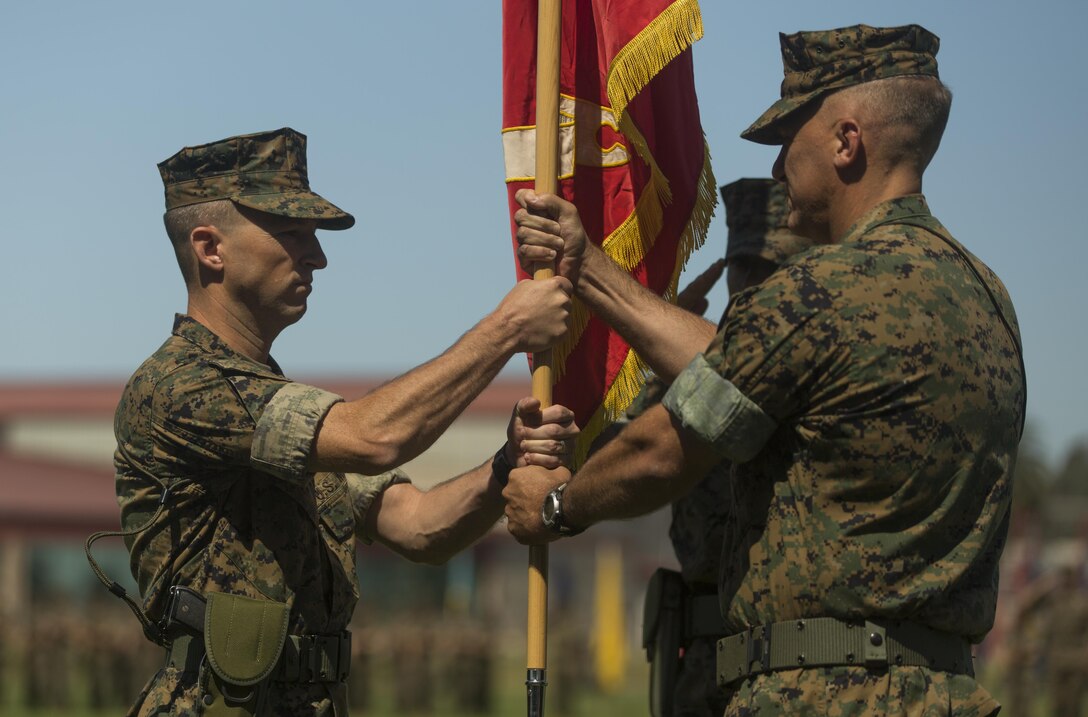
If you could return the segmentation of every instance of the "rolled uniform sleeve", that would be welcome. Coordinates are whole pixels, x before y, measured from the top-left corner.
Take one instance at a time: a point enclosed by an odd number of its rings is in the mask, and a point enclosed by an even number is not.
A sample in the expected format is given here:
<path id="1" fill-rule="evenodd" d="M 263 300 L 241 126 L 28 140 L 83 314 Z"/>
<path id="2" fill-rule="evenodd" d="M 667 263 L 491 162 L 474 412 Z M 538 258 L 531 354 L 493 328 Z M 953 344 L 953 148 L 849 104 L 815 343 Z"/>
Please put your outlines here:
<path id="1" fill-rule="evenodd" d="M 345 474 L 349 494 L 352 504 L 355 520 L 355 532 L 357 539 L 367 544 L 372 543 L 374 538 L 367 530 L 367 516 L 377 497 L 392 485 L 411 482 L 409 477 L 400 468 L 373 476 L 368 476 L 356 473 Z"/>
<path id="2" fill-rule="evenodd" d="M 675 380 L 662 400 L 664 407 L 688 429 L 713 448 L 722 457 L 740 463 L 751 459 L 759 451 L 776 429 L 777 423 L 709 364 L 705 355 L 699 354 Z"/>
<path id="3" fill-rule="evenodd" d="M 304 475 L 308 472 L 306 466 L 320 423 L 333 405 L 343 400 L 340 396 L 314 387 L 301 384 L 286 383 L 269 400 L 257 423 L 254 433 L 250 459 L 252 464 L 259 469 L 281 478 L 290 479 Z"/>
<path id="4" fill-rule="evenodd" d="M 795 420 L 805 409 L 805 390 L 824 372 L 829 341 L 821 325 L 833 301 L 804 267 L 793 265 L 777 272 L 763 284 L 738 294 L 728 308 L 724 325 L 703 354 L 697 356 L 673 383 L 661 403 L 685 427 L 724 458 L 740 463 L 753 459 L 782 424 Z"/>

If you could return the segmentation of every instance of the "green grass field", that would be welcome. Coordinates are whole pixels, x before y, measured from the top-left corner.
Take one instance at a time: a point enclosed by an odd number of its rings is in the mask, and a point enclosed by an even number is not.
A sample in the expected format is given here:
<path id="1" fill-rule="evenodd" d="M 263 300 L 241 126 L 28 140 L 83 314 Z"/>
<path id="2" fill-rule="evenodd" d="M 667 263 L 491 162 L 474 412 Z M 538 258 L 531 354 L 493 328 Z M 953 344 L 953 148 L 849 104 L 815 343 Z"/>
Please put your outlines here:
<path id="1" fill-rule="evenodd" d="M 636 658 L 628 665 L 626 687 L 615 694 L 605 694 L 587 685 L 571 688 L 558 682 L 556 675 L 550 674 L 545 709 L 547 717 L 596 717 L 600 715 L 648 715 L 647 696 L 647 668 L 645 663 Z M 436 680 L 433 686 L 433 706 L 430 711 L 398 712 L 395 705 L 393 666 L 387 662 L 377 662 L 370 677 L 374 687 L 367 709 L 353 709 L 352 714 L 376 717 L 421 717 L 425 715 L 441 715 L 445 717 L 478 717 L 482 714 L 457 710 L 453 693 L 444 690 L 441 681 Z M 30 709 L 24 706 L 20 672 L 16 669 L 9 669 L 3 682 L 0 697 L 0 717 L 114 717 L 124 712 L 124 706 L 96 711 L 86 707 L 88 692 L 87 686 L 74 679 L 71 688 L 72 706 L 67 708 Z M 512 716 L 525 714 L 526 708 L 523 665 L 509 658 L 495 665 L 492 675 L 491 711 L 483 714 Z M 1068 715 L 1055 716 L 1048 707 L 1045 693 L 1046 679 L 1031 682 L 1040 691 L 1034 698 L 1030 714 L 1018 717 L 1076 717 Z M 1003 677 L 992 670 L 979 675 L 983 684 L 1000 700 L 1006 697 Z M 570 690 L 569 700 L 563 700 L 562 689 Z M 1084 710 L 1081 717 L 1088 717 L 1088 710 Z"/>
<path id="2" fill-rule="evenodd" d="M 647 670 L 644 662 L 630 666 L 627 688 L 615 694 L 604 694 L 591 687 L 583 686 L 573 689 L 569 700 L 563 700 L 560 692 L 565 686 L 556 682 L 556 676 L 549 674 L 549 686 L 546 692 L 545 713 L 550 717 L 587 717 L 599 715 L 632 715 L 647 714 Z M 101 710 L 87 708 L 89 690 L 84 681 L 74 677 L 68 691 L 71 706 L 33 709 L 25 707 L 25 692 L 21 670 L 9 664 L 10 670 L 5 674 L 0 694 L 0 717 L 114 717 L 123 713 L 127 705 Z M 480 713 L 458 711 L 453 694 L 444 689 L 440 680 L 433 682 L 433 709 L 428 712 L 398 712 L 395 705 L 393 665 L 379 662 L 374 666 L 370 682 L 374 686 L 367 709 L 353 709 L 351 714 L 377 717 L 439 715 L 446 717 L 479 717 Z M 483 714 L 500 715 L 518 715 L 526 712 L 525 675 L 524 665 L 508 659 L 494 666 L 491 681 L 491 711 Z M 567 710 L 559 709 L 564 702 L 570 706 Z"/>

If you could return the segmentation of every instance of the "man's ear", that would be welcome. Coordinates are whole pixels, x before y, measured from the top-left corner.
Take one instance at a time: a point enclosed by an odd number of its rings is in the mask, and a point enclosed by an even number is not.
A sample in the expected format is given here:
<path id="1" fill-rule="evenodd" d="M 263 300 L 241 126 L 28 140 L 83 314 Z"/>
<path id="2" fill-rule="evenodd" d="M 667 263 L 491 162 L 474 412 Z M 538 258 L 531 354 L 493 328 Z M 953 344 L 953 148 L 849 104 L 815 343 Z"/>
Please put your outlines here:
<path id="1" fill-rule="evenodd" d="M 859 161 L 863 161 L 864 153 L 862 128 L 858 121 L 849 116 L 838 121 L 835 131 L 836 145 L 835 144 L 834 166 L 841 172 L 857 165 Z"/>
<path id="2" fill-rule="evenodd" d="M 202 271 L 210 271 L 216 273 L 221 273 L 223 269 L 223 260 L 221 254 L 221 248 L 222 238 L 217 228 L 213 226 L 200 226 L 193 229 L 190 234 L 190 244 L 192 248 L 198 265 Z"/>

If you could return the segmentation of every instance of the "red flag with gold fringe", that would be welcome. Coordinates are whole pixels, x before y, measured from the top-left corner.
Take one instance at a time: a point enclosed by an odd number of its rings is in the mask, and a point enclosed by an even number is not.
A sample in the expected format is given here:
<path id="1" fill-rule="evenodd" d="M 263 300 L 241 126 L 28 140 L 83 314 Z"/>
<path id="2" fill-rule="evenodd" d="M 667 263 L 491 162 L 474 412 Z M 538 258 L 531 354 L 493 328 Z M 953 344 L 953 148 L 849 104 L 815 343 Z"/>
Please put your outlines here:
<path id="1" fill-rule="evenodd" d="M 560 194 L 577 206 L 589 237 L 643 285 L 665 298 L 675 298 L 677 280 L 690 254 L 703 243 L 718 195 L 700 119 L 694 85 L 691 44 L 703 35 L 702 22 L 697 0 L 563 0 L 560 60 Z M 647 368 L 624 340 L 576 299 L 570 333 L 553 351 L 555 372 L 554 401 L 573 409 L 583 430 L 579 444 L 578 463 L 598 433 L 626 409 L 642 385 Z M 518 189 L 533 187 L 535 168 L 535 80 L 537 3 L 533 0 L 503 0 L 503 141 L 511 217 L 518 207 L 513 197 Z M 517 268 L 519 280 L 529 276 Z"/>

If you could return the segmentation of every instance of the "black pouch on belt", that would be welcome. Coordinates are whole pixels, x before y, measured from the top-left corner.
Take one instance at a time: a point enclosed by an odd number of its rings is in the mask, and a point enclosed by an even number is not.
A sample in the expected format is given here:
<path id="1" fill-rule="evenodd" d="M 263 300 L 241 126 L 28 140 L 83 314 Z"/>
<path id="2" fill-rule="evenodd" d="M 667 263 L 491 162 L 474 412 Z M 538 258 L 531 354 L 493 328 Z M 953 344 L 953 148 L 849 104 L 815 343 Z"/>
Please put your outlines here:
<path id="1" fill-rule="evenodd" d="M 671 717 L 676 681 L 680 666 L 680 651 L 684 634 L 684 607 L 685 587 L 680 572 L 659 567 L 651 577 L 645 599 L 643 629 L 643 645 L 651 664 L 650 687 L 650 710 L 652 717 Z"/>

